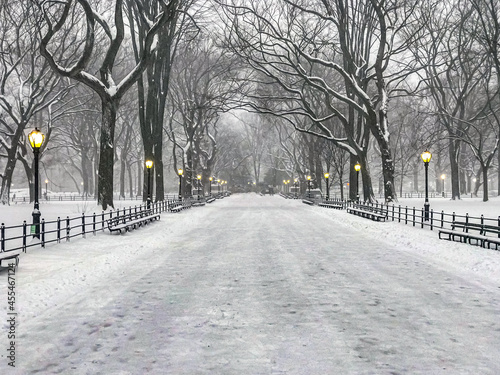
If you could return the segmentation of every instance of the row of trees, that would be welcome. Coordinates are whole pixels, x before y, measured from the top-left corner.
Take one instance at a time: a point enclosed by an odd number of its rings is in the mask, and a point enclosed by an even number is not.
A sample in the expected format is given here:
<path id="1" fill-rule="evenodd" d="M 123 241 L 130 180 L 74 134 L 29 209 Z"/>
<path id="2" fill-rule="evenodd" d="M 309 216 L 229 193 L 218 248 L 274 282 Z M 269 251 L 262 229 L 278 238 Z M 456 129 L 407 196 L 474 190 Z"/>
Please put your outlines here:
<path id="1" fill-rule="evenodd" d="M 433 152 L 436 175 L 447 169 L 451 175 L 453 199 L 470 190 L 474 176 L 476 193 L 482 176 L 485 200 L 488 196 L 488 172 L 499 163 L 498 143 L 500 128 L 498 113 L 500 67 L 498 49 L 500 38 L 498 3 L 492 0 L 459 0 L 410 2 L 391 0 L 156 0 L 69 0 L 58 2 L 12 0 L 0 8 L 0 148 L 1 183 L 0 200 L 7 204 L 16 162 L 20 161 L 30 182 L 32 174 L 31 156 L 26 143 L 27 130 L 37 126 L 47 134 L 42 160 L 47 167 L 59 162 L 77 184 L 81 177 L 83 192 L 96 195 L 104 209 L 113 205 L 114 178 L 118 177 L 120 194 L 145 184 L 144 159 L 154 160 L 155 195 L 160 199 L 165 195 L 165 170 L 185 169 L 185 190 L 191 192 L 193 175 L 202 174 L 205 185 L 213 174 L 243 184 L 261 181 L 268 170 L 267 178 L 273 183 L 285 176 L 302 178 L 310 173 L 319 186 L 326 170 L 336 177 L 340 185 L 355 178 L 353 164 L 361 162 L 364 199 L 375 200 L 374 182 L 389 202 L 401 192 L 404 177 L 410 177 L 416 189 L 422 165 L 418 155 L 427 148 Z M 351 183 L 350 198 L 356 194 Z"/>

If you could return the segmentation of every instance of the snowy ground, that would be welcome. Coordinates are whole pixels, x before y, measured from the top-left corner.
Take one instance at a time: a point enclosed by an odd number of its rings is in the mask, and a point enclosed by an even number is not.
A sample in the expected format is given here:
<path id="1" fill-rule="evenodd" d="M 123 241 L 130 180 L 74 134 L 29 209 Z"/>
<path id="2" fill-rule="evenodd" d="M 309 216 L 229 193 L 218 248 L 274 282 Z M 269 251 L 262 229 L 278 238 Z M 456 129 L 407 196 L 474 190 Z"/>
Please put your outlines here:
<path id="1" fill-rule="evenodd" d="M 304 205 L 300 201 L 246 194 L 232 196 L 201 208 L 194 208 L 178 214 L 163 214 L 160 221 L 121 236 L 104 233 L 23 254 L 16 276 L 16 308 L 19 314 L 16 330 L 16 369 L 7 367 L 7 282 L 0 284 L 0 309 L 2 332 L 0 338 L 0 373 L 21 374 L 409 374 L 500 374 L 500 252 L 436 239 L 437 233 L 394 222 L 378 223 L 339 211 Z M 7 280 L 7 271 L 0 271 L 0 280 Z"/>

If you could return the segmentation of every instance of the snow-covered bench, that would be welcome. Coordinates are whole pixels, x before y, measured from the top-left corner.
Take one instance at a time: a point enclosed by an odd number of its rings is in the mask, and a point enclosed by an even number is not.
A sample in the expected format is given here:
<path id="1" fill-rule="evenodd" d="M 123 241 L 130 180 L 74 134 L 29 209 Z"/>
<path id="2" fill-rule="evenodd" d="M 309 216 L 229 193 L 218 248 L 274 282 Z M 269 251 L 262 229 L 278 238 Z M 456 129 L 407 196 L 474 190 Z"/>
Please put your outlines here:
<path id="1" fill-rule="evenodd" d="M 110 233 L 117 231 L 121 233 L 123 229 L 126 232 L 130 230 L 160 219 L 160 214 L 153 213 L 149 210 L 141 210 L 137 212 L 133 212 L 116 216 L 107 220 L 107 226 Z"/>
<path id="2" fill-rule="evenodd" d="M 490 245 L 495 245 L 496 250 L 500 244 L 500 227 L 498 226 L 475 223 L 457 221 L 453 221 L 452 224 L 451 229 L 440 229 L 438 234 L 440 239 L 444 239 L 452 241 L 457 241 L 465 243 L 474 244 L 483 247 L 491 248 Z"/>
<path id="3" fill-rule="evenodd" d="M 388 216 L 388 210 L 382 207 L 375 206 L 363 204 L 354 203 L 353 205 L 347 208 L 347 212 L 353 214 L 366 218 L 379 221 L 383 220 L 383 221 L 387 220 Z"/>
<path id="4" fill-rule="evenodd" d="M 209 197 L 206 201 L 206 203 L 211 203 L 215 201 L 217 199 L 213 197 Z"/>
<path id="5" fill-rule="evenodd" d="M 177 201 L 173 203 L 171 203 L 169 204 L 168 211 L 173 212 L 179 212 L 185 209 L 187 209 L 191 207 L 191 204 L 187 202 Z"/>
<path id="6" fill-rule="evenodd" d="M 343 209 L 343 205 L 342 203 L 332 202 L 323 202 L 318 204 L 320 205 L 318 206 L 328 208 Z"/>
<path id="7" fill-rule="evenodd" d="M 303 199 L 302 202 L 303 203 L 310 205 L 314 205 L 314 201 L 306 199 Z"/>

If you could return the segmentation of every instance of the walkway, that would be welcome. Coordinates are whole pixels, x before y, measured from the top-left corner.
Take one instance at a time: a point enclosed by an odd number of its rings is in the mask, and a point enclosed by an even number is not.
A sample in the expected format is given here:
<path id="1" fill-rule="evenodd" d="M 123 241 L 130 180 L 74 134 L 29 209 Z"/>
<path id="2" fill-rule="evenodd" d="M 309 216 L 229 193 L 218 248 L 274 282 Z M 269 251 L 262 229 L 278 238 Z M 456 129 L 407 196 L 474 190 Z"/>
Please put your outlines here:
<path id="1" fill-rule="evenodd" d="M 275 196 L 235 195 L 202 208 L 195 208 L 177 215 L 162 215 L 161 221 L 121 237 L 104 235 L 38 252 L 22 261 L 18 281 L 21 322 L 19 326 L 18 361 L 20 374 L 235 374 L 496 374 L 500 373 L 500 290 L 479 286 L 460 278 L 454 272 L 403 252 L 380 239 L 368 237 L 358 230 L 341 225 L 344 212 L 335 212 L 329 217 L 317 213 L 320 209 Z M 42 262 L 59 264 L 45 272 L 36 270 Z"/>

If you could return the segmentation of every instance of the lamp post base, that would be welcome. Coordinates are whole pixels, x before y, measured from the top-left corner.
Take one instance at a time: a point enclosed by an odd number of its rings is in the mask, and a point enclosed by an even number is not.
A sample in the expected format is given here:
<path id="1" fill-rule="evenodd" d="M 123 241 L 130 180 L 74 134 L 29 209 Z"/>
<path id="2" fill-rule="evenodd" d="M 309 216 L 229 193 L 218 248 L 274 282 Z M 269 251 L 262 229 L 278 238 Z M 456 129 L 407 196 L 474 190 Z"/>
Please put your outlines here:
<path id="1" fill-rule="evenodd" d="M 424 205 L 424 220 L 427 221 L 429 220 L 429 212 L 430 204 L 427 202 L 425 202 Z"/>
<path id="2" fill-rule="evenodd" d="M 31 234 L 33 235 L 33 239 L 34 238 L 40 239 L 40 220 L 41 214 L 39 210 L 38 209 L 34 209 L 32 213 L 32 223 Z"/>

